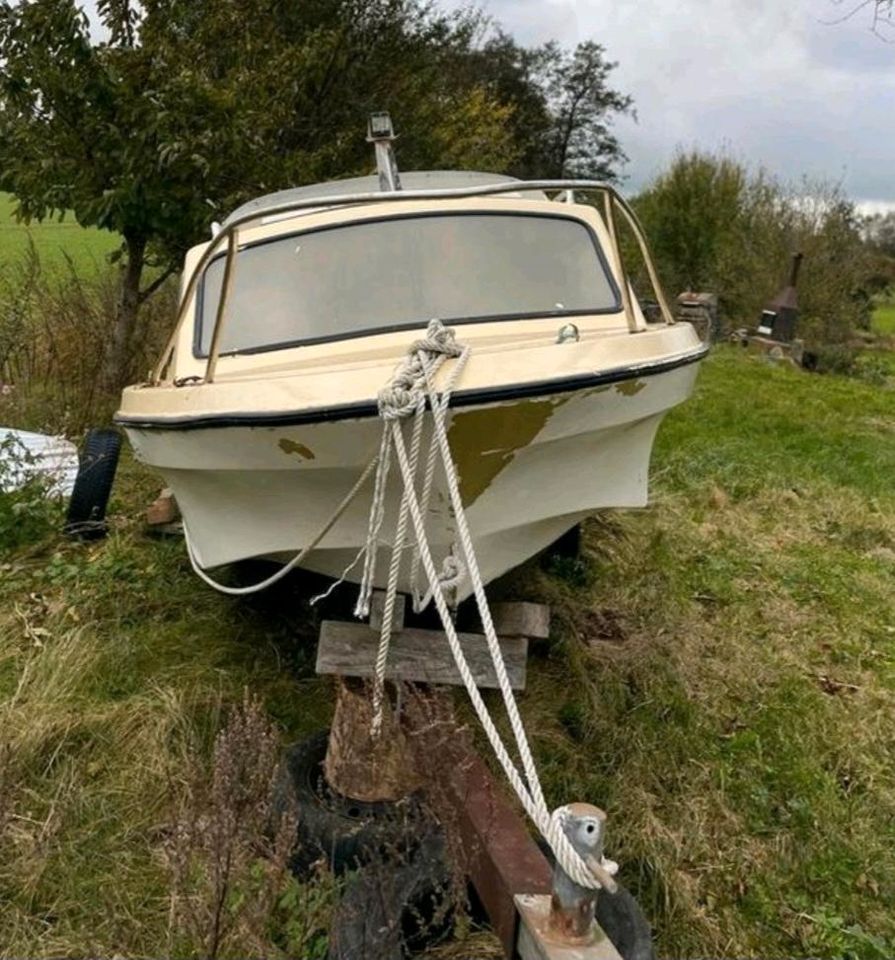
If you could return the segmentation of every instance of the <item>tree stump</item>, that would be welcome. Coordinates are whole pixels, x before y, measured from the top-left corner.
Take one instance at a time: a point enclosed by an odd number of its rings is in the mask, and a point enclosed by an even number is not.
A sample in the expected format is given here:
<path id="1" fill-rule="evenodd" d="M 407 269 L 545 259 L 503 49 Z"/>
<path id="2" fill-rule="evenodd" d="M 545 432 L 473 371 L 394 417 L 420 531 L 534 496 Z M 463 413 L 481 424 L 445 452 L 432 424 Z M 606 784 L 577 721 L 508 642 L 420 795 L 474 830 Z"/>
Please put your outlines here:
<path id="1" fill-rule="evenodd" d="M 336 702 L 324 767 L 325 776 L 331 788 L 341 795 L 365 802 L 394 801 L 406 796 L 421 784 L 406 736 L 397 720 L 394 709 L 386 697 L 382 728 L 378 737 L 372 735 L 372 700 L 366 682 L 341 676 L 337 681 Z"/>

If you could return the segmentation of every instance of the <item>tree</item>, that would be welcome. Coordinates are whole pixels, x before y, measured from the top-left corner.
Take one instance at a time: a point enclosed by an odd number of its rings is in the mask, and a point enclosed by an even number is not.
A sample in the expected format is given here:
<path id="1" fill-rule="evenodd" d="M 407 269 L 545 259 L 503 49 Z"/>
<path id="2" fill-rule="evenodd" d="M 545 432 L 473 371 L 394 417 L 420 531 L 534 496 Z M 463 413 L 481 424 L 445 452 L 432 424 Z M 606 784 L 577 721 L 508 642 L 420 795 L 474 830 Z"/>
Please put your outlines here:
<path id="1" fill-rule="evenodd" d="M 881 253 L 889 257 L 895 258 L 895 211 L 885 213 L 875 214 L 866 218 L 863 225 L 864 234 L 870 244 Z"/>
<path id="2" fill-rule="evenodd" d="M 739 163 L 728 157 L 717 157 L 695 151 L 679 153 L 669 167 L 636 201 L 637 210 L 647 229 L 655 255 L 666 266 L 666 276 L 670 289 L 710 290 L 716 281 L 719 258 L 731 235 L 740 228 L 748 175 Z"/>
<path id="3" fill-rule="evenodd" d="M 608 85 L 609 75 L 616 65 L 604 59 L 605 49 L 594 41 L 582 42 L 571 54 L 564 52 L 556 43 L 549 43 L 541 49 L 540 71 L 552 122 L 546 138 L 545 158 L 548 175 L 559 177 L 590 177 L 611 180 L 616 178 L 616 167 L 626 159 L 617 138 L 609 131 L 612 115 L 632 113 L 632 99 L 613 90 Z"/>
<path id="4" fill-rule="evenodd" d="M 77 0 L 0 0 L 0 189 L 13 193 L 25 221 L 71 211 L 79 223 L 116 231 L 121 237 L 121 294 L 104 364 L 104 384 L 113 390 L 131 373 L 128 364 L 140 305 L 179 267 L 186 248 L 207 236 L 208 226 L 245 200 L 265 191 L 369 171 L 372 159 L 361 132 L 371 110 L 390 108 L 400 131 L 400 163 L 405 169 L 450 166 L 557 176 L 567 174 L 613 177 L 624 155 L 608 127 L 612 113 L 630 111 L 630 100 L 606 86 L 612 67 L 597 44 L 582 44 L 571 54 L 552 44 L 526 51 L 501 33 L 487 39 L 484 18 L 473 10 L 444 16 L 425 0 L 99 0 L 97 7 L 106 38 L 96 44 Z"/>
<path id="5" fill-rule="evenodd" d="M 552 42 L 533 48 L 522 47 L 499 29 L 470 59 L 475 78 L 502 102 L 512 104 L 513 112 L 509 120 L 520 155 L 510 172 L 523 177 L 582 177 L 616 181 L 626 157 L 610 128 L 615 115 L 633 115 L 632 99 L 610 87 L 609 78 L 617 64 L 605 60 L 605 49 L 591 41 L 582 42 L 571 52 Z"/>
<path id="6" fill-rule="evenodd" d="M 0 0 L 0 57 L 6 66 L 0 78 L 0 188 L 16 195 L 19 214 L 27 221 L 71 210 L 78 222 L 121 234 L 121 294 L 104 364 L 105 386 L 116 389 L 129 374 L 128 363 L 139 307 L 180 263 L 186 248 L 206 236 L 210 222 L 252 195 L 298 183 L 368 171 L 371 157 L 361 134 L 369 111 L 391 105 L 402 128 L 402 157 L 427 166 L 448 153 L 453 163 L 483 162 L 497 168 L 513 163 L 515 151 L 505 127 L 507 109 L 449 67 L 471 45 L 479 21 L 472 15 L 439 16 L 416 0 L 144 0 L 100 0 L 98 11 L 108 39 L 92 43 L 87 19 L 74 0 Z M 462 121 L 465 150 L 457 148 L 457 122 Z"/>
<path id="7" fill-rule="evenodd" d="M 832 23 L 840 23 L 863 14 L 870 14 L 870 30 L 886 42 L 895 41 L 895 0 L 830 0 L 834 5 L 844 9 L 844 13 Z"/>

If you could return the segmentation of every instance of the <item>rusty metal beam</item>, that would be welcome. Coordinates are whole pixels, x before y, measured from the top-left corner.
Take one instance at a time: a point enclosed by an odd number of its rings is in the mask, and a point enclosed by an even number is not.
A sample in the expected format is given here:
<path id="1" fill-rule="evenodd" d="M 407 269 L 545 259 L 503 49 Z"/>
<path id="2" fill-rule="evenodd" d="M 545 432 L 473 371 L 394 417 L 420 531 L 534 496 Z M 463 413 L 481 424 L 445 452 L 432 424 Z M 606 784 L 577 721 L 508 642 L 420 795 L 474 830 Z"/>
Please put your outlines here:
<path id="1" fill-rule="evenodd" d="M 551 895 L 552 871 L 548 862 L 529 834 L 521 817 L 513 808 L 481 759 L 474 753 L 457 754 L 445 767 L 447 795 L 456 812 L 464 859 L 462 866 L 474 887 L 504 948 L 507 958 L 515 958 L 518 933 L 518 915 L 515 902 L 516 895 Z"/>

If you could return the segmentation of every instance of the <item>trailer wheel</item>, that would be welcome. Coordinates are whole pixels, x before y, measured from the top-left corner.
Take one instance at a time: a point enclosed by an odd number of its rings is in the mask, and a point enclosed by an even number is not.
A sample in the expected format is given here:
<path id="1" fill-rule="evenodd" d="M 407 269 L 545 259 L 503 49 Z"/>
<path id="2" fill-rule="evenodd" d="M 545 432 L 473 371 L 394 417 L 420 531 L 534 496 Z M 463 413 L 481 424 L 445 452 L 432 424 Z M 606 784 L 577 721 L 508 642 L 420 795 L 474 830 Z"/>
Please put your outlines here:
<path id="1" fill-rule="evenodd" d="M 297 818 L 297 844 L 289 866 L 297 876 L 307 876 L 315 862 L 323 858 L 337 875 L 364 865 L 385 851 L 406 857 L 418 843 L 421 827 L 426 820 L 416 795 L 397 802 L 362 802 L 338 795 L 327 785 L 323 770 L 329 730 L 323 730 L 289 747 L 280 768 L 274 799 L 275 814 L 280 815 L 291 810 Z"/>
<path id="2" fill-rule="evenodd" d="M 83 541 L 100 539 L 108 533 L 105 517 L 120 454 L 121 442 L 120 434 L 112 429 L 93 429 L 87 433 L 80 455 L 79 467 L 67 512 L 64 532 L 69 538 Z"/>
<path id="3" fill-rule="evenodd" d="M 445 857 L 444 842 L 438 829 L 431 826 L 408 861 L 395 863 L 384 860 L 369 864 L 355 875 L 345 889 L 334 914 L 331 930 L 328 955 L 331 960 L 354 960 L 361 957 L 371 960 L 399 960 L 432 946 L 451 933 L 453 917 L 450 874 Z"/>

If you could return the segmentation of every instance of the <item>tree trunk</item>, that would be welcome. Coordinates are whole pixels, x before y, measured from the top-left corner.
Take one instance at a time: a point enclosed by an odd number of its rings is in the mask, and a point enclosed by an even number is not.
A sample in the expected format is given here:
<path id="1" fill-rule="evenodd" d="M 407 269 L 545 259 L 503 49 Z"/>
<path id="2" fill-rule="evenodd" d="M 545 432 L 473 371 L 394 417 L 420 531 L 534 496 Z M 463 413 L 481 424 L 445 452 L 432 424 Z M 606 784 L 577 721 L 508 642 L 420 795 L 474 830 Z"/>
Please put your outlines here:
<path id="1" fill-rule="evenodd" d="M 121 287 L 113 329 L 105 351 L 101 375 L 102 385 L 107 392 L 114 393 L 122 388 L 127 375 L 131 349 L 140 305 L 140 284 L 143 270 L 146 247 L 146 239 L 125 237 L 126 258 L 121 277 Z"/>

